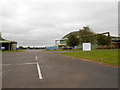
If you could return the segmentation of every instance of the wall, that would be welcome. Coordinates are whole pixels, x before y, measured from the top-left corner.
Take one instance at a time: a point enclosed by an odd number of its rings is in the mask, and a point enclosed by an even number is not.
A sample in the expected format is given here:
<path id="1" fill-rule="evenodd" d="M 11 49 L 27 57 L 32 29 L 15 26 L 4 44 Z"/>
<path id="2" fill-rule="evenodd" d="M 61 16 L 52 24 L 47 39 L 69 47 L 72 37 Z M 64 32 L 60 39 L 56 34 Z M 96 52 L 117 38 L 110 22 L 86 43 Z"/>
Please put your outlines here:
<path id="1" fill-rule="evenodd" d="M 17 46 L 17 44 L 11 44 L 11 50 L 14 51 L 16 50 Z"/>
<path id="2" fill-rule="evenodd" d="M 66 40 L 60 40 L 60 44 L 67 44 Z"/>

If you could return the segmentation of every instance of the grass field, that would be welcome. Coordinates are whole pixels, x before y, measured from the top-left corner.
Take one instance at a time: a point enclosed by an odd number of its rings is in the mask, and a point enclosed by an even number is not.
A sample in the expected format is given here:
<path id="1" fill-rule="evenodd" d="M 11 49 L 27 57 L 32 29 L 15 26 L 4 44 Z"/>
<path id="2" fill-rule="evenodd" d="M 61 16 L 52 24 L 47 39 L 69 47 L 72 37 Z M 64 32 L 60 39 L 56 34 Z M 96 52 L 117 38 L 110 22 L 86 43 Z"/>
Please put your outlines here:
<path id="1" fill-rule="evenodd" d="M 18 50 L 16 51 L 0 51 L 1 52 L 26 52 L 23 50 Z"/>
<path id="2" fill-rule="evenodd" d="M 118 58 L 119 54 L 118 56 L 118 50 L 116 49 L 117 50 L 113 49 L 115 50 L 101 50 L 87 51 L 72 52 L 63 52 L 62 55 L 65 55 L 74 57 L 84 59 L 95 61 L 105 63 L 103 64 L 108 64 L 116 66 L 120 66 L 120 63 L 118 63 Z"/>

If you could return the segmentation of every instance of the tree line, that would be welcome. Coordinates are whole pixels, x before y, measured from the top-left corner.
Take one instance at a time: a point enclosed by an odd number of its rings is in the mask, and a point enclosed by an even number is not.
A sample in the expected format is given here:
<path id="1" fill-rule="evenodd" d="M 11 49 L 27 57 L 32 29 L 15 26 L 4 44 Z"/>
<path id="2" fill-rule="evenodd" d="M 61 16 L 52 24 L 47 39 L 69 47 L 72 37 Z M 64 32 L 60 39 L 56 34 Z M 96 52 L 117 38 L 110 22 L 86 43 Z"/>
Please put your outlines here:
<path id="1" fill-rule="evenodd" d="M 103 34 L 97 34 L 92 31 L 88 26 L 85 26 L 85 28 L 84 26 L 82 30 L 81 28 L 78 32 L 74 33 L 70 33 L 70 34 L 66 36 L 68 38 L 67 43 L 67 45 L 73 48 L 74 50 L 74 47 L 80 44 L 81 42 L 81 44 L 84 43 L 97 43 L 99 45 L 106 46 L 104 45 L 109 46 L 111 44 L 111 40 L 110 36 L 107 36 Z"/>

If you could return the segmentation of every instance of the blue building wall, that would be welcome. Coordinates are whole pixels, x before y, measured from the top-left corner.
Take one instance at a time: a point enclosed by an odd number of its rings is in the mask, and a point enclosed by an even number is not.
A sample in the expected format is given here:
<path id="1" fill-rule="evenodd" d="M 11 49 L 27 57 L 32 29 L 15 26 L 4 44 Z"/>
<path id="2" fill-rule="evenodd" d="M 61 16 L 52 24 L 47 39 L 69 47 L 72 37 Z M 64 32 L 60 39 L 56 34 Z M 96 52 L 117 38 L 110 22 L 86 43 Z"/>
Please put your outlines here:
<path id="1" fill-rule="evenodd" d="M 57 50 L 59 48 L 55 46 L 50 46 L 52 47 L 46 47 L 46 50 Z"/>

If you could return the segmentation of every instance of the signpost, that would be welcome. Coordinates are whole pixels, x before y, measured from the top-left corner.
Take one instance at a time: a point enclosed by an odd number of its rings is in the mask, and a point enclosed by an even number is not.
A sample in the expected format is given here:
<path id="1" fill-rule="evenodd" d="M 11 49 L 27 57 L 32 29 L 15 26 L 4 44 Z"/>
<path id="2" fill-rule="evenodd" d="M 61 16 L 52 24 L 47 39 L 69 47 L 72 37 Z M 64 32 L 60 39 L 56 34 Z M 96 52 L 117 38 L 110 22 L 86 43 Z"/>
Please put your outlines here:
<path id="1" fill-rule="evenodd" d="M 91 51 L 91 43 L 83 43 L 82 45 L 83 47 L 83 51 Z"/>

